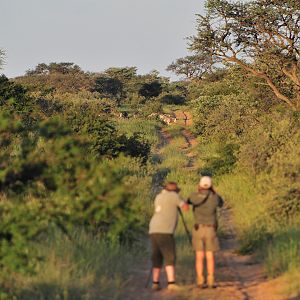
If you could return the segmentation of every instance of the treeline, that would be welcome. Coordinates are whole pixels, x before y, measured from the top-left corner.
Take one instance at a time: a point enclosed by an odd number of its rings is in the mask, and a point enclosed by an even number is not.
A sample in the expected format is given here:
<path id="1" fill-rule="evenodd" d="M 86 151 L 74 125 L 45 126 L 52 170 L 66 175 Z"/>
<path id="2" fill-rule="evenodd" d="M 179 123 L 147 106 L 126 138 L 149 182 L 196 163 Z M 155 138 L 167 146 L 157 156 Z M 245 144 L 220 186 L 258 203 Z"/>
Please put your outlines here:
<path id="1" fill-rule="evenodd" d="M 82 97 L 82 99 L 95 99 L 107 104 L 118 108 L 126 106 L 137 111 L 145 109 L 149 106 L 151 107 L 147 110 L 151 112 L 151 108 L 155 109 L 159 109 L 161 104 L 167 103 L 172 104 L 183 104 L 186 99 L 186 88 L 184 83 L 172 83 L 168 78 L 160 76 L 157 71 L 153 71 L 145 75 L 137 75 L 137 67 L 110 68 L 102 72 L 97 73 L 85 72 L 77 65 L 73 63 L 53 63 L 47 64 L 41 63 L 32 70 L 28 70 L 24 76 L 16 78 L 15 81 L 25 86 L 30 93 L 35 97 L 40 97 L 48 99 L 58 99 L 62 100 L 70 99 L 74 100 Z"/>

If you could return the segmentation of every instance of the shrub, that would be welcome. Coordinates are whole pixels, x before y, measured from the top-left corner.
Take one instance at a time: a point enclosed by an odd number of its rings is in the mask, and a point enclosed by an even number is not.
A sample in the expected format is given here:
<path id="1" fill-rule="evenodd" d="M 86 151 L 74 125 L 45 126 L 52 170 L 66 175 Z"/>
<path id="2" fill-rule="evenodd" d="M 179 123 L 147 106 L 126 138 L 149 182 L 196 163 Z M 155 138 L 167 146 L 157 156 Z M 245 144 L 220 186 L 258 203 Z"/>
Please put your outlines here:
<path id="1" fill-rule="evenodd" d="M 108 145 L 104 152 L 107 156 L 112 149 L 112 157 L 122 153 L 147 159 L 149 149 L 139 136 L 126 137 L 118 134 L 114 126 L 106 121 L 101 122 L 101 118 L 92 128 L 84 127 L 93 123 L 86 121 L 88 115 L 84 115 L 75 122 L 68 120 L 71 127 L 60 118 L 55 117 L 39 119 L 40 111 L 37 111 L 33 101 L 25 96 L 23 90 L 14 97 L 9 94 L 15 95 L 14 85 L 9 84 L 4 80 L 5 90 L 1 84 L 5 97 L 1 104 L 1 120 L 0 124 L 1 146 L 0 155 L 1 161 L 0 184 L 1 199 L 0 212 L 1 219 L 0 232 L 0 262 L 3 272 L 9 274 L 13 271 L 22 272 L 32 272 L 39 258 L 38 254 L 33 251 L 29 251 L 29 243 L 38 239 L 41 234 L 47 231 L 51 224 L 61 229 L 65 234 L 77 224 L 100 231 L 111 240 L 120 240 L 125 241 L 134 237 L 134 232 L 140 225 L 139 204 L 133 201 L 136 192 L 127 184 L 127 177 L 131 174 L 129 162 L 127 169 L 116 160 L 105 160 L 101 154 L 96 160 L 88 150 L 102 141 L 101 147 L 105 147 L 105 141 L 111 142 L 114 138 L 113 133 L 118 137 L 113 147 Z M 107 129 L 105 136 L 100 134 L 102 128 Z M 96 141 L 90 137 L 95 137 Z"/>
<path id="2" fill-rule="evenodd" d="M 274 277 L 285 272 L 289 270 L 293 270 L 299 268 L 300 264 L 299 252 L 300 250 L 300 234 L 299 229 L 292 228 L 278 232 L 273 238 L 272 241 L 265 245 L 265 264 L 269 275 Z"/>

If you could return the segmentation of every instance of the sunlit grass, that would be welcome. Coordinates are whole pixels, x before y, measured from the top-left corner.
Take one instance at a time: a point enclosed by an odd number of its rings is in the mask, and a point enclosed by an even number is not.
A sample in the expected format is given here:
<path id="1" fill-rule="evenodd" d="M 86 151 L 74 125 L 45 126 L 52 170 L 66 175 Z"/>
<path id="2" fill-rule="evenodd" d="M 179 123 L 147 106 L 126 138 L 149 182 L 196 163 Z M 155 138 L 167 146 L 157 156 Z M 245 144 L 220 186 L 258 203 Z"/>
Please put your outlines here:
<path id="1" fill-rule="evenodd" d="M 24 279 L 23 284 L 18 290 L 18 299 L 32 300 L 39 299 L 119 299 L 122 292 L 132 265 L 144 254 L 141 247 L 131 247 L 117 243 L 108 243 L 101 236 L 93 235 L 82 230 L 77 230 L 71 234 L 72 240 L 70 240 L 64 235 L 56 231 L 52 233 L 49 237 L 37 246 L 41 255 L 45 255 L 45 261 L 41 263 L 35 276 Z"/>
<path id="2" fill-rule="evenodd" d="M 182 126 L 177 124 L 174 124 L 170 126 L 164 128 L 164 131 L 169 133 L 172 137 L 174 139 L 179 138 L 177 137 L 182 138 L 184 139 L 182 135 L 183 126 L 182 128 Z M 173 140 L 172 142 L 174 142 Z"/>
<path id="3" fill-rule="evenodd" d="M 298 227 L 293 229 L 285 230 L 274 235 L 272 241 L 267 244 L 265 252 L 265 264 L 269 275 L 274 277 L 287 271 L 291 271 L 300 268 L 300 255 L 299 257 L 300 249 L 300 231 Z"/>
<path id="4" fill-rule="evenodd" d="M 283 293 L 287 295 L 300 295 L 300 277 L 299 266 L 300 265 L 291 267 L 283 277 L 285 284 L 283 288 L 282 289 Z"/>
<path id="5" fill-rule="evenodd" d="M 131 135 L 137 132 L 141 133 L 145 139 L 149 141 L 151 145 L 155 145 L 159 143 L 159 139 L 158 132 L 161 126 L 161 123 L 155 120 L 141 119 L 142 118 L 136 119 L 131 118 L 129 119 L 120 119 L 117 121 L 118 127 L 119 132 L 123 133 L 127 135 Z"/>
<path id="6" fill-rule="evenodd" d="M 218 190 L 224 198 L 226 204 L 232 208 L 234 221 L 239 237 L 242 238 L 242 233 L 252 230 L 254 224 L 257 225 L 257 221 L 262 219 L 267 220 L 263 217 L 266 217 L 266 207 L 264 202 L 259 200 L 259 195 L 257 190 L 255 186 L 255 182 L 250 178 L 241 176 L 241 174 L 230 174 L 223 177 L 217 181 Z"/>

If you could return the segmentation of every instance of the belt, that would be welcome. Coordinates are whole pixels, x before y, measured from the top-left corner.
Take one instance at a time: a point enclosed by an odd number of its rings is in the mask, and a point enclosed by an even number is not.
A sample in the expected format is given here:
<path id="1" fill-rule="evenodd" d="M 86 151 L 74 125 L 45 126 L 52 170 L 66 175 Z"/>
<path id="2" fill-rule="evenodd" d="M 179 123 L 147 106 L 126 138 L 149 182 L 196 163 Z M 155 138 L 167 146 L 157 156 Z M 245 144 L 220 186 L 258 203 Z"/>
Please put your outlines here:
<path id="1" fill-rule="evenodd" d="M 214 227 L 215 229 L 216 225 L 214 224 L 194 224 L 194 229 L 197 230 L 198 230 L 199 227 Z"/>

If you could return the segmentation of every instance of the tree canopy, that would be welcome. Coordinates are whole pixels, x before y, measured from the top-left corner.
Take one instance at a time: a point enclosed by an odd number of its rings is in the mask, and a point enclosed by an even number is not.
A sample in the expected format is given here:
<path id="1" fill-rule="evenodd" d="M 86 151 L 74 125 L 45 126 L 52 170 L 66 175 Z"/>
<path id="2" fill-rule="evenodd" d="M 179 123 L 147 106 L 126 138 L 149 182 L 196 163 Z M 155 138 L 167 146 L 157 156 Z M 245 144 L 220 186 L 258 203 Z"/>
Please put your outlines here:
<path id="1" fill-rule="evenodd" d="M 38 64 L 33 70 L 30 70 L 26 71 L 26 75 L 46 75 L 55 73 L 66 74 L 83 73 L 83 72 L 79 66 L 73 63 L 69 62 L 65 62 L 57 63 L 53 62 L 49 64 L 42 63 Z"/>
<path id="2" fill-rule="evenodd" d="M 180 76 L 181 75 L 185 76 L 188 79 L 193 79 L 195 78 L 200 79 L 206 74 L 210 72 L 211 68 L 211 60 L 209 56 L 207 55 L 193 55 L 189 56 L 185 56 L 187 57 L 177 59 L 177 60 L 169 65 L 166 70 L 174 72 L 175 74 Z"/>
<path id="3" fill-rule="evenodd" d="M 157 80 L 156 80 L 149 83 L 144 83 L 139 90 L 139 94 L 144 97 L 147 98 L 155 97 L 159 96 L 162 91 L 162 87 L 161 83 Z"/>
<path id="4" fill-rule="evenodd" d="M 300 44 L 300 2 L 295 0 L 282 1 L 278 0 L 256 0 L 245 3 L 222 0 L 208 0 L 206 3 L 207 15 L 198 15 L 197 24 L 197 34 L 190 38 L 189 49 L 199 55 L 206 55 L 211 57 L 213 63 L 227 62 L 237 64 L 255 76 L 266 82 L 278 99 L 284 102 L 294 109 L 300 108 L 300 66 L 299 62 Z"/>

